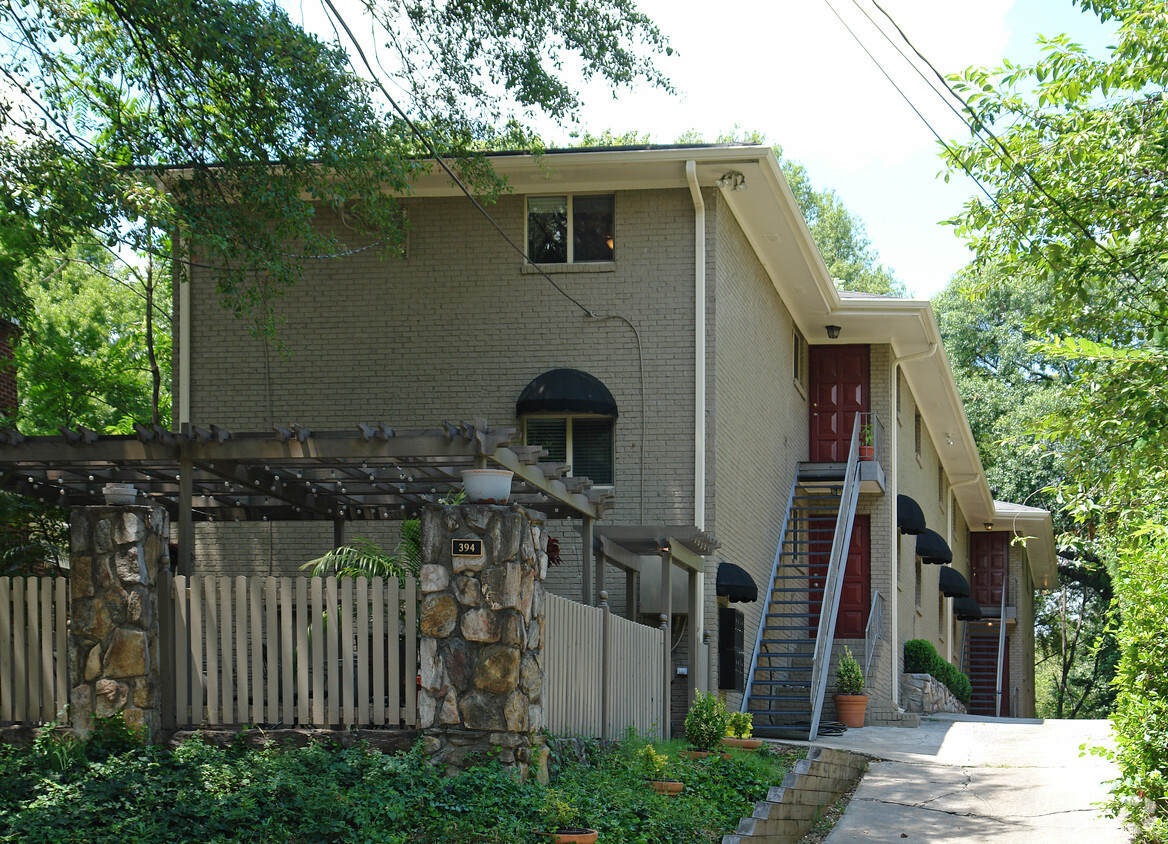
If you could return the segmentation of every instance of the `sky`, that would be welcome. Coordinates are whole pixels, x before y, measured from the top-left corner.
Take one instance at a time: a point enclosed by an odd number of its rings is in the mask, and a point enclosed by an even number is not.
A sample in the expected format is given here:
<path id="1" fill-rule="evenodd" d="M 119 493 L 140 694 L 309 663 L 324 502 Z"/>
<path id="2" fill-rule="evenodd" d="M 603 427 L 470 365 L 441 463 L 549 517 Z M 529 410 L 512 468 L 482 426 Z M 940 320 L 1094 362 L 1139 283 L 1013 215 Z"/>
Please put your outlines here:
<path id="1" fill-rule="evenodd" d="M 786 158 L 803 163 L 815 188 L 836 190 L 846 207 L 862 219 L 879 258 L 918 298 L 933 297 L 972 257 L 963 242 L 941 221 L 954 216 L 977 187 L 961 174 L 944 182 L 936 137 L 898 92 L 898 86 L 943 139 L 961 139 L 969 133 L 876 28 L 878 23 L 907 54 L 912 53 L 871 0 L 727 0 L 698 4 L 690 0 L 638 0 L 638 7 L 655 21 L 677 52 L 657 61 L 678 92 L 674 95 L 647 88 L 621 92 L 617 98 L 601 86 L 585 86 L 584 128 L 596 134 L 603 131 L 648 133 L 653 143 L 669 143 L 693 128 L 710 140 L 735 128 L 759 132 L 782 147 Z M 916 47 L 941 73 L 1035 58 L 1037 34 L 1065 34 L 1095 50 L 1109 43 L 1097 20 L 1063 0 L 883 0 L 882 5 Z M 537 126 L 548 144 L 570 144 L 569 129 L 546 124 Z M 321 30 L 309 0 L 289 9 L 311 29 Z M 870 59 L 832 10 L 833 6 L 877 60 Z"/>

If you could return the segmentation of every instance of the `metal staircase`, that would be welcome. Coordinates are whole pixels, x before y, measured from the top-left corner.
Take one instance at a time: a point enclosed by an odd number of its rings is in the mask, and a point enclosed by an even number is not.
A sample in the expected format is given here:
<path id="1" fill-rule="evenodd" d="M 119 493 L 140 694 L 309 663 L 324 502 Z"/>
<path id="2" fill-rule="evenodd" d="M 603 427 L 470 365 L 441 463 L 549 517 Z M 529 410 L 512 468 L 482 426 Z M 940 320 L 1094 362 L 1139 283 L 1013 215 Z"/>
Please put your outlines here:
<path id="1" fill-rule="evenodd" d="M 802 738 L 814 740 L 820 732 L 820 722 L 830 665 L 832 644 L 860 485 L 858 444 L 861 418 L 857 414 L 846 467 L 835 476 L 798 474 L 791 488 L 786 517 L 777 548 L 768 591 L 769 602 L 760 623 L 741 708 L 754 714 L 754 734 L 761 737 Z"/>

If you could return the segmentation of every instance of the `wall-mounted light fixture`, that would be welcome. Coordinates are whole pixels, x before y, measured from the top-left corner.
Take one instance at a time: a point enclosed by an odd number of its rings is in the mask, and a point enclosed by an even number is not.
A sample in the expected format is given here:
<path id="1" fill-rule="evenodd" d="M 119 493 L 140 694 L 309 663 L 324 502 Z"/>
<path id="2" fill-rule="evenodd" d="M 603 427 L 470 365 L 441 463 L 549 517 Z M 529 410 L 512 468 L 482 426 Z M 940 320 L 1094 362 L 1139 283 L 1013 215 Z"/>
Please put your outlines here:
<path id="1" fill-rule="evenodd" d="M 951 435 L 947 431 L 944 436 L 949 446 L 954 446 L 954 441 Z"/>
<path id="2" fill-rule="evenodd" d="M 984 525 L 986 531 L 992 531 L 995 524 L 991 521 L 986 521 Z"/>
<path id="3" fill-rule="evenodd" d="M 839 336 L 841 331 L 841 327 L 837 325 L 827 325 L 826 328 L 827 335 L 829 339 L 837 339 Z"/>
<path id="4" fill-rule="evenodd" d="M 741 191 L 747 189 L 745 177 L 741 172 L 735 171 L 729 171 L 716 181 L 715 185 L 720 188 L 735 191 Z"/>

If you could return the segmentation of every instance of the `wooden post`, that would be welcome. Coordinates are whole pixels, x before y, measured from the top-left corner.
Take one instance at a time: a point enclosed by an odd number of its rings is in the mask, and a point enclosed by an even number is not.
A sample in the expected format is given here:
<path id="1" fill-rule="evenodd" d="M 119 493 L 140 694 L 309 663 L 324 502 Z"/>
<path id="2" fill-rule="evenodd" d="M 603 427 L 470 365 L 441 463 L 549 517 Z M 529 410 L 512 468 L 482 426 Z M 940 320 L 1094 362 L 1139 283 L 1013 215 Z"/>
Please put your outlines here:
<path id="1" fill-rule="evenodd" d="M 691 569 L 688 573 L 688 620 L 686 638 L 689 664 L 687 678 L 687 710 L 693 703 L 695 699 L 695 692 L 698 688 L 698 679 L 700 656 L 700 630 L 698 624 L 698 620 L 702 597 L 699 591 L 699 573 Z"/>
<path id="2" fill-rule="evenodd" d="M 614 738 L 612 726 L 609 722 L 609 714 L 611 710 L 610 699 L 612 694 L 611 673 L 611 644 L 610 633 L 611 615 L 608 600 L 608 592 L 602 590 L 600 594 L 600 607 L 603 613 L 602 636 L 601 693 L 601 739 Z"/>
<path id="3" fill-rule="evenodd" d="M 333 523 L 334 531 L 334 538 L 333 543 L 334 549 L 338 549 L 345 544 L 345 519 L 340 516 L 336 516 Z"/>
<path id="4" fill-rule="evenodd" d="M 663 643 L 664 661 L 666 668 L 666 675 L 663 687 L 663 703 L 662 740 L 668 741 L 671 737 L 671 703 L 670 699 L 671 689 L 671 664 L 669 622 L 669 616 L 663 613 L 659 616 L 660 622 L 660 628 L 663 632 Z"/>
<path id="5" fill-rule="evenodd" d="M 593 557 L 592 548 L 594 531 L 592 518 L 585 516 L 582 520 L 580 531 L 582 542 L 582 558 L 583 598 L 582 603 L 591 606 L 596 606 L 596 594 L 593 590 Z"/>

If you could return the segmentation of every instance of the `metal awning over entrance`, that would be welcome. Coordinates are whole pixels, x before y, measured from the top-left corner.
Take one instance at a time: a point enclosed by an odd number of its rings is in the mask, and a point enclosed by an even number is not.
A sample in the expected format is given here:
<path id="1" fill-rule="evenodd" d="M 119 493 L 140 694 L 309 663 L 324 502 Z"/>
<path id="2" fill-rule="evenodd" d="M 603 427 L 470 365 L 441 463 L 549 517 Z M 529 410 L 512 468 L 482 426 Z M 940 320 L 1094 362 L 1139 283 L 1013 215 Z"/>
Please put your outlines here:
<path id="1" fill-rule="evenodd" d="M 539 462 L 547 454 L 542 448 L 510 445 L 516 434 L 513 428 L 491 428 L 482 419 L 419 432 L 397 432 L 384 425 L 359 424 L 354 431 L 313 431 L 299 425 L 275 426 L 272 432 L 237 433 L 214 427 L 185 426 L 182 432 L 138 426 L 138 436 L 105 436 L 86 430 L 64 430 L 61 436 L 27 437 L 11 429 L 0 430 L 0 488 L 68 508 L 104 504 L 102 488 L 107 483 L 132 484 L 145 499 L 166 508 L 177 522 L 187 513 L 193 521 L 304 520 L 356 521 L 399 520 L 462 489 L 461 470 L 477 467 L 505 468 L 514 472 L 512 499 L 551 518 L 600 518 L 612 501 L 612 491 L 593 489 L 588 478 L 565 478 L 566 465 Z"/>

